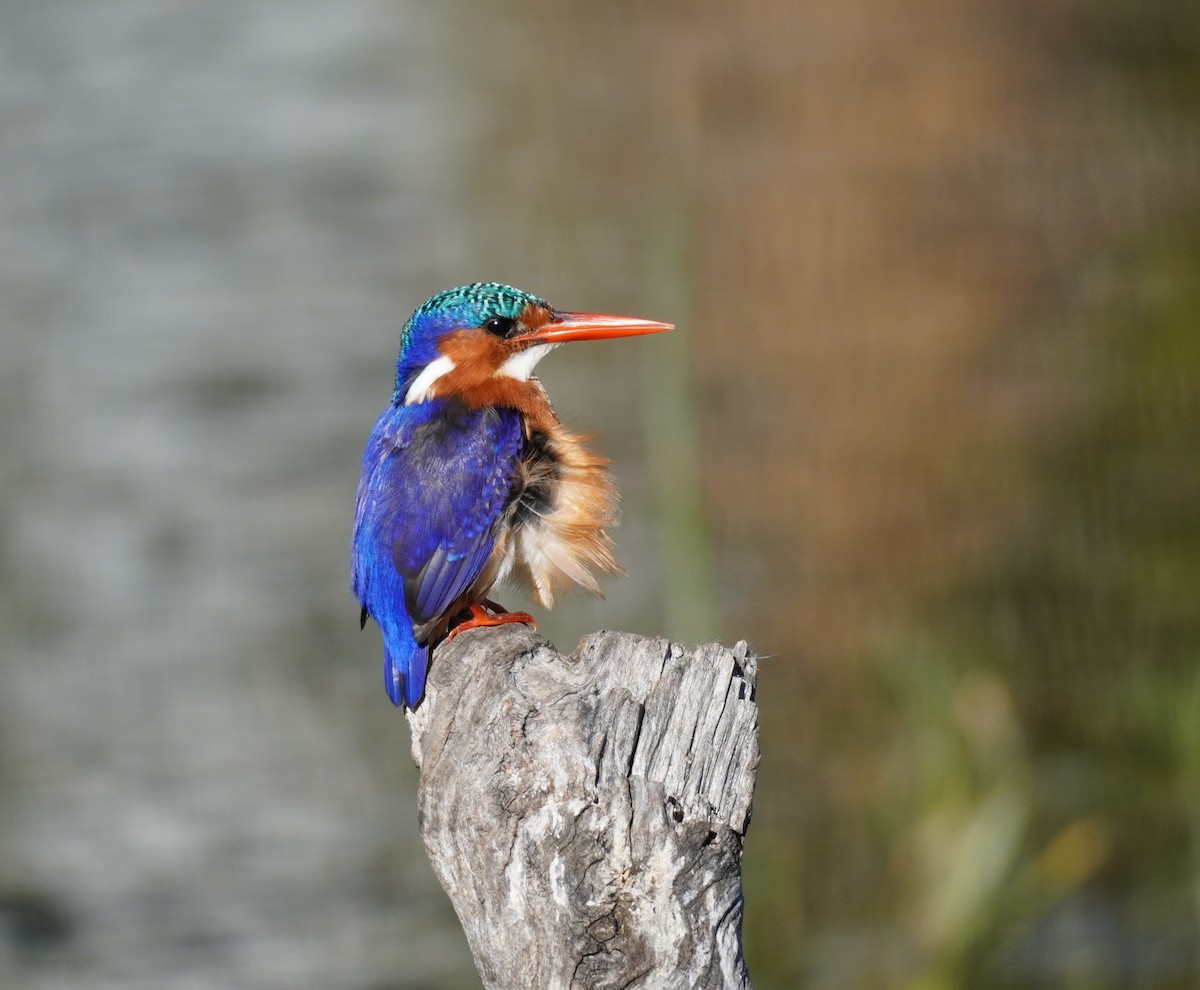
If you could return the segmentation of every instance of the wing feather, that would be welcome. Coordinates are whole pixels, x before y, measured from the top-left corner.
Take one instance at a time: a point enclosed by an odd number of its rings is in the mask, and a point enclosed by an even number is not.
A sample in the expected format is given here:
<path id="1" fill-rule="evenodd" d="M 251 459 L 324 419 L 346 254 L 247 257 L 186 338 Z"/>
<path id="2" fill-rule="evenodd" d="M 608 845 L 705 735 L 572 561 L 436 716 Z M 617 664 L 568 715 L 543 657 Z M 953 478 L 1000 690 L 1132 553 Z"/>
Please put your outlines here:
<path id="1" fill-rule="evenodd" d="M 361 513 L 363 526 L 369 526 L 377 566 L 388 560 L 401 580 L 403 604 L 420 643 L 484 572 L 508 511 L 516 497 L 520 479 L 521 424 L 514 410 L 490 407 L 474 410 L 449 402 L 433 402 L 395 408 L 395 428 L 382 430 L 369 485 L 371 504 Z"/>

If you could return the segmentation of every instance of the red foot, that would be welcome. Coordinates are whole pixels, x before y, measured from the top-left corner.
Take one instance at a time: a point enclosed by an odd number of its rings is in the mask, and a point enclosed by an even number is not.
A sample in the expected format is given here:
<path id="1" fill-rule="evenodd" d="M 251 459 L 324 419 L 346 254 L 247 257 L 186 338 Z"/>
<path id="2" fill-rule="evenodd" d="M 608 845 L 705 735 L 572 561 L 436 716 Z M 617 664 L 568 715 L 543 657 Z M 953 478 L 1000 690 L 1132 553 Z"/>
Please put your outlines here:
<path id="1" fill-rule="evenodd" d="M 487 600 L 484 604 L 473 604 L 468 607 L 472 618 L 463 621 L 450 630 L 446 638 L 450 640 L 464 630 L 477 627 L 494 626 L 516 622 L 524 623 L 536 629 L 536 623 L 532 616 L 524 612 L 508 612 L 495 603 Z"/>

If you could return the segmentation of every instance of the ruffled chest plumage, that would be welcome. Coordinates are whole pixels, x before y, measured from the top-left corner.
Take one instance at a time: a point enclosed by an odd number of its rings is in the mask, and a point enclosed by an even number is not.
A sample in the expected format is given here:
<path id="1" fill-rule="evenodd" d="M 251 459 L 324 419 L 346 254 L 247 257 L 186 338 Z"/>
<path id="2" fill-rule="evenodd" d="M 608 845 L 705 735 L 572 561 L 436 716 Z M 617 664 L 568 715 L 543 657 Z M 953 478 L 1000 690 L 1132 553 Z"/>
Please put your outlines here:
<path id="1" fill-rule="evenodd" d="M 612 542 L 604 528 L 616 522 L 616 494 L 607 470 L 608 461 L 587 451 L 582 438 L 567 431 L 547 407 L 548 416 L 526 421 L 526 440 L 520 470 L 521 493 L 513 505 L 510 523 L 497 544 L 495 555 L 499 565 L 496 580 L 513 579 L 543 606 L 552 608 L 555 596 L 575 584 L 599 596 L 601 591 L 593 571 L 618 574 L 622 571 L 612 552 Z"/>

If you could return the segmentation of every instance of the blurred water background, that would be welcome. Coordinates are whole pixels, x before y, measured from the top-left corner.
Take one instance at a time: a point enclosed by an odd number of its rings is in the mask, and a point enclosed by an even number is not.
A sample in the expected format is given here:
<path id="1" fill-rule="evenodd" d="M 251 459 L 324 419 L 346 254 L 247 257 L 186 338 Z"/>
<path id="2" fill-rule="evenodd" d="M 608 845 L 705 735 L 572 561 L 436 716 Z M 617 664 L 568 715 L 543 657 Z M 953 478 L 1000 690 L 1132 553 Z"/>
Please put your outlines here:
<path id="1" fill-rule="evenodd" d="M 1168 0 L 685 4 L 260 0 L 9 0 L 0 13 L 0 982 L 13 988 L 446 988 L 478 985 L 461 933 L 417 837 L 408 727 L 380 690 L 377 633 L 358 631 L 345 554 L 360 450 L 389 393 L 399 327 L 430 292 L 476 278 L 509 280 L 564 306 L 675 320 L 680 331 L 659 339 L 572 346 L 545 362 L 543 378 L 567 422 L 599 433 L 625 496 L 618 554 L 630 572 L 601 603 L 565 602 L 541 627 L 563 650 L 592 628 L 622 628 L 689 641 L 748 638 L 760 652 L 764 758 L 746 860 L 746 950 L 757 988 L 1186 988 L 1200 983 L 1200 7 Z"/>

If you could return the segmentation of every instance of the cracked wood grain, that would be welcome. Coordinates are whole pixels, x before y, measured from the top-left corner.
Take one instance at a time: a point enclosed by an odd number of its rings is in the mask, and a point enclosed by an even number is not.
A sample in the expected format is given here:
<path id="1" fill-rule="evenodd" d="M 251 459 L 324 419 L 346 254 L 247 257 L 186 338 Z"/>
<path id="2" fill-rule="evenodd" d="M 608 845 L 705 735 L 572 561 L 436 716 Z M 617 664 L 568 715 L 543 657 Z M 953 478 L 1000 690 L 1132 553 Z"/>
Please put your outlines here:
<path id="1" fill-rule="evenodd" d="M 740 865 L 759 754 L 755 659 L 741 642 L 731 650 L 714 644 L 690 650 L 667 641 L 611 632 L 594 633 L 568 658 L 527 626 L 511 625 L 467 631 L 436 651 L 423 703 L 410 716 L 413 756 L 420 770 L 419 813 L 422 835 L 435 872 L 455 905 L 486 989 L 749 988 L 741 949 L 742 895 Z"/>

